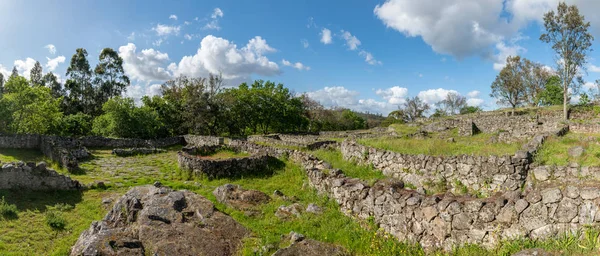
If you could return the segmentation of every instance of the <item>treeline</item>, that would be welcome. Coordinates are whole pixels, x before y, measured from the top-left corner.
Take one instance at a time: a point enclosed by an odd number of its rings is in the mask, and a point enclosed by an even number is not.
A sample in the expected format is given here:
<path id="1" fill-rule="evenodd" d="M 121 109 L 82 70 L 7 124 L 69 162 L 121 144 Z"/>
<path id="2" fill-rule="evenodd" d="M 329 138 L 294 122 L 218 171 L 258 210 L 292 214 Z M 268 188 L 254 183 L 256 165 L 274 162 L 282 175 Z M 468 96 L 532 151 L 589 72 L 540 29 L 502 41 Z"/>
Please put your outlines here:
<path id="1" fill-rule="evenodd" d="M 296 95 L 282 84 L 259 80 L 249 84 L 243 83 L 237 87 L 225 88 L 223 78 L 218 75 L 210 75 L 206 78 L 177 77 L 162 84 L 159 95 L 151 97 L 146 96 L 136 103 L 133 99 L 122 96 L 131 83 L 123 69 L 123 60 L 113 49 L 107 48 L 101 51 L 97 66 L 93 68 L 89 65 L 87 50 L 79 48 L 72 57 L 63 83 L 51 72 L 44 74 L 42 67 L 38 61 L 31 71 L 29 79 L 19 75 L 15 67 L 7 80 L 0 73 L 0 133 L 5 134 L 31 133 L 70 136 L 96 135 L 131 138 L 153 138 L 187 134 L 241 136 L 245 135 L 277 132 L 286 133 L 362 129 L 378 125 L 384 119 L 380 116 L 355 112 L 347 109 L 327 109 L 305 95 Z"/>

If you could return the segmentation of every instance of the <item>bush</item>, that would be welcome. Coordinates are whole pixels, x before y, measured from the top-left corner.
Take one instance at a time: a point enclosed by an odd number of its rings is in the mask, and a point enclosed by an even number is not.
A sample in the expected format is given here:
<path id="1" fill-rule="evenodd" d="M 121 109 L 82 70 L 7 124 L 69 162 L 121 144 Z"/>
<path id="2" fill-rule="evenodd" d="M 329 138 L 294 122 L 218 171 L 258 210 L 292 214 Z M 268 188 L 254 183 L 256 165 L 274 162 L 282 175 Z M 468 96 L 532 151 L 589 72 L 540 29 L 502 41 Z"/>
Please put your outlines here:
<path id="1" fill-rule="evenodd" d="M 64 230 L 66 226 L 66 221 L 65 219 L 60 212 L 54 210 L 50 210 L 46 212 L 45 217 L 47 225 L 51 227 L 53 229 L 58 231 L 59 230 Z"/>
<path id="2" fill-rule="evenodd" d="M 5 218 L 16 218 L 18 213 L 18 211 L 16 205 L 7 203 L 4 198 L 3 196 L 2 199 L 0 201 L 0 215 L 1 215 Z"/>

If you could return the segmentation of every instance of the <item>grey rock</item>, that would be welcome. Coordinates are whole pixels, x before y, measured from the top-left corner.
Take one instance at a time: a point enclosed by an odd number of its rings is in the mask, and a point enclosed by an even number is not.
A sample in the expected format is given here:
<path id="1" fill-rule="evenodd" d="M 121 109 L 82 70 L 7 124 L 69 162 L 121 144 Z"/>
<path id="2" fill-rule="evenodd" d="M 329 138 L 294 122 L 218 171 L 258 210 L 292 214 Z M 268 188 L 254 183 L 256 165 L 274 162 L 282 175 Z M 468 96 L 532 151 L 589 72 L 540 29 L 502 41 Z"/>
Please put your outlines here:
<path id="1" fill-rule="evenodd" d="M 565 223 L 569 223 L 577 216 L 578 210 L 578 206 L 573 199 L 568 198 L 564 198 L 559 204 L 557 209 L 555 215 L 558 221 L 558 222 Z"/>
<path id="2" fill-rule="evenodd" d="M 592 200 L 597 198 L 600 197 L 600 189 L 593 187 L 588 187 L 580 189 L 580 195 L 582 199 L 587 200 Z"/>
<path id="3" fill-rule="evenodd" d="M 572 199 L 575 199 L 579 197 L 579 188 L 575 186 L 567 186 L 565 196 Z"/>
<path id="4" fill-rule="evenodd" d="M 276 216 L 281 219 L 288 219 L 294 217 L 300 217 L 302 212 L 304 209 L 301 204 L 295 203 L 288 206 L 284 206 L 284 205 L 280 206 L 276 211 L 275 216 Z"/>
<path id="5" fill-rule="evenodd" d="M 520 251 L 512 255 L 513 256 L 554 256 L 558 255 L 558 254 L 547 252 L 546 250 L 538 248 L 533 248 L 535 249 L 528 249 Z"/>
<path id="6" fill-rule="evenodd" d="M 295 256 L 299 255 L 306 256 L 341 256 L 349 254 L 345 249 L 339 246 L 331 244 L 325 243 L 310 239 L 304 239 L 304 240 L 294 243 L 287 248 L 283 248 L 274 253 L 273 256 Z"/>
<path id="7" fill-rule="evenodd" d="M 297 233 L 293 231 L 291 231 L 289 235 L 290 239 L 291 242 L 294 243 L 302 241 L 305 238 L 304 235 Z"/>
<path id="8" fill-rule="evenodd" d="M 545 181 L 549 179 L 550 175 L 550 174 L 546 166 L 539 166 L 534 169 L 533 172 L 535 178 L 540 181 Z"/>
<path id="9" fill-rule="evenodd" d="M 307 205 L 306 212 L 312 213 L 314 214 L 318 214 L 322 213 L 322 211 L 321 207 L 317 206 L 316 204 L 311 203 Z"/>
<path id="10" fill-rule="evenodd" d="M 546 189 L 541 192 L 542 196 L 542 202 L 545 204 L 553 203 L 558 202 L 562 199 L 562 194 L 559 188 L 548 188 L 550 189 Z"/>
<path id="11" fill-rule="evenodd" d="M 585 151 L 584 147 L 580 146 L 576 146 L 568 149 L 568 155 L 572 157 L 580 157 Z"/>
<path id="12" fill-rule="evenodd" d="M 529 203 L 524 199 L 520 199 L 515 202 L 515 211 L 519 214 L 529 206 Z"/>
<path id="13" fill-rule="evenodd" d="M 240 210 L 249 210 L 254 208 L 259 205 L 269 202 L 270 200 L 269 196 L 260 191 L 243 189 L 240 185 L 225 184 L 216 188 L 213 192 L 213 194 L 216 198 L 218 202 L 222 203 L 228 206 Z"/>

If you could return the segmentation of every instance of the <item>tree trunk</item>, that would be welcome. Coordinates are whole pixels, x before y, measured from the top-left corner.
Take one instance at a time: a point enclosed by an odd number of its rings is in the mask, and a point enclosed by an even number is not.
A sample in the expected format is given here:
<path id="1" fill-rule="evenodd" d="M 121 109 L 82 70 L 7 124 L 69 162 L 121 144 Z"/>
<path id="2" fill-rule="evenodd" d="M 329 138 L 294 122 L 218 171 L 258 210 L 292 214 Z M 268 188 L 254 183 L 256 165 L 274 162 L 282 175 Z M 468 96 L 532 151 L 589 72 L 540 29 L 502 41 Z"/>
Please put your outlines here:
<path id="1" fill-rule="evenodd" d="M 512 109 L 511 116 L 515 116 L 515 111 L 516 105 L 513 105 Z"/>
<path id="2" fill-rule="evenodd" d="M 568 120 L 567 104 L 568 98 L 568 92 L 567 83 L 565 80 L 564 84 L 563 93 L 563 116 L 565 121 Z"/>

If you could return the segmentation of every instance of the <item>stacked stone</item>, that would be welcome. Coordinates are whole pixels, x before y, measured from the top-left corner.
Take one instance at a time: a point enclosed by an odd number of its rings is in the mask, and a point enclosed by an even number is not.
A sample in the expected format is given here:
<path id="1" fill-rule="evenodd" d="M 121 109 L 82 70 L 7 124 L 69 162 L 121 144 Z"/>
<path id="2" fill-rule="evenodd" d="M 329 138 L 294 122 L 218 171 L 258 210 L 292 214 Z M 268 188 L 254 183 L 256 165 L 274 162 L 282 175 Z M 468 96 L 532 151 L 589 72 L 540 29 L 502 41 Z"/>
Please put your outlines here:
<path id="1" fill-rule="evenodd" d="M 23 162 L 18 162 L 14 163 L 6 163 L 1 165 L 0 174 L 0 189 L 16 189 L 39 190 L 78 190 L 82 188 L 81 184 L 67 176 L 62 175 L 51 169 L 47 168 L 46 163 L 42 162 L 36 164 L 32 162 L 25 163 Z"/>
<path id="2" fill-rule="evenodd" d="M 167 152 L 166 150 L 157 148 L 130 148 L 128 149 L 114 149 L 112 150 L 112 154 L 123 157 L 138 155 L 142 155 L 155 154 Z"/>

